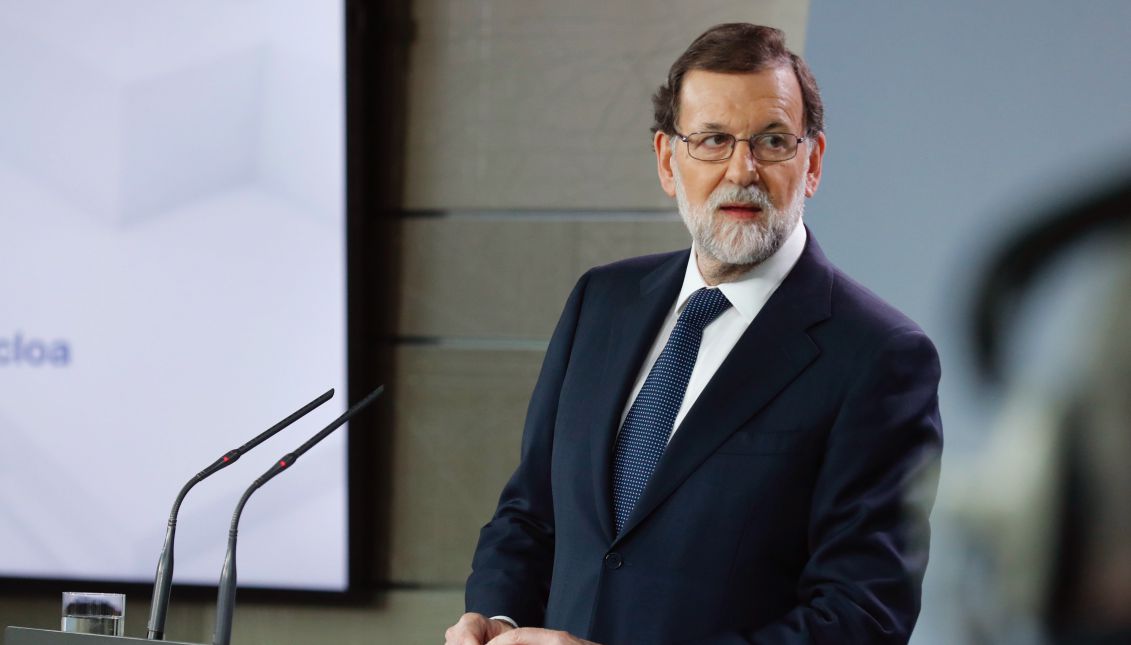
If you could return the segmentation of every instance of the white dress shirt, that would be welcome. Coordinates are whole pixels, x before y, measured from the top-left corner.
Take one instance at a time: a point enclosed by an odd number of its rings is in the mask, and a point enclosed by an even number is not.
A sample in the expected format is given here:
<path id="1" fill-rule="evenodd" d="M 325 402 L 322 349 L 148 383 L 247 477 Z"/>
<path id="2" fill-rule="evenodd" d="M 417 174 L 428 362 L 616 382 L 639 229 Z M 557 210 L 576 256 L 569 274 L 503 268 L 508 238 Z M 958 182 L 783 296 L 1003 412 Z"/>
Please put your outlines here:
<path id="1" fill-rule="evenodd" d="M 782 245 L 772 256 L 753 268 L 737 281 L 717 285 L 733 306 L 704 328 L 698 355 L 680 408 L 669 441 L 696 400 L 745 331 L 800 258 L 808 235 L 800 220 Z M 621 425 L 668 340 L 678 318 L 690 297 L 697 290 L 707 286 L 698 269 L 695 251 L 693 247 L 685 272 L 683 284 L 677 298 L 665 319 L 640 370 L 631 394 L 622 412 Z"/>

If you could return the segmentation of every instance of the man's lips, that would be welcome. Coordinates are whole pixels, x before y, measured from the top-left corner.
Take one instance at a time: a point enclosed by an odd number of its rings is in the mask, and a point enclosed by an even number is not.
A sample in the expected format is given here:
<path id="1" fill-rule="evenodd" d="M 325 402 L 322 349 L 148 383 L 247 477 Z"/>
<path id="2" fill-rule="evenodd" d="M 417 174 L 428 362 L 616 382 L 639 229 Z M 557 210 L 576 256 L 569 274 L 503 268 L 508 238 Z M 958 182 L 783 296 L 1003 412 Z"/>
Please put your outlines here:
<path id="1" fill-rule="evenodd" d="M 752 204 L 725 204 L 719 207 L 720 211 L 730 216 L 742 219 L 754 218 L 760 215 L 762 210 L 759 206 Z"/>

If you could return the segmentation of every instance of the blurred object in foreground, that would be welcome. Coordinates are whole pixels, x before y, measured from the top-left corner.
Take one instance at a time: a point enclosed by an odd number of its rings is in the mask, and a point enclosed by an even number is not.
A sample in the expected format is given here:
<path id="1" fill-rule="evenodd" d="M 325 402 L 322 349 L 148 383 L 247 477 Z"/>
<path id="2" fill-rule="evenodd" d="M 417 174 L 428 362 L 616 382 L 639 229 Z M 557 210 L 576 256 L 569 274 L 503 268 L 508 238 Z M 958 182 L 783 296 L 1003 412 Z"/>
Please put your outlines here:
<path id="1" fill-rule="evenodd" d="M 993 260 L 976 295 L 973 335 L 979 367 L 987 381 L 1001 387 L 1004 397 L 999 420 L 974 464 L 965 465 L 951 496 L 955 513 L 974 542 L 972 551 L 984 557 L 971 562 L 972 577 L 988 586 L 989 599 L 975 592 L 967 606 L 972 640 L 989 643 L 1060 643 L 1076 645 L 1131 644 L 1131 463 L 1131 318 L 1131 181 L 1131 176 L 1112 189 L 1058 212 L 1017 235 Z M 1118 277 L 1099 306 L 1074 312 L 1073 333 L 1077 342 L 1084 359 L 1078 371 L 1063 365 L 1054 384 L 1035 383 L 1021 370 L 1006 368 L 1004 344 L 1024 321 L 1020 313 L 1025 296 L 1066 252 L 1097 236 L 1120 244 Z M 1027 346 L 1024 351 L 1040 355 L 1048 346 Z"/>

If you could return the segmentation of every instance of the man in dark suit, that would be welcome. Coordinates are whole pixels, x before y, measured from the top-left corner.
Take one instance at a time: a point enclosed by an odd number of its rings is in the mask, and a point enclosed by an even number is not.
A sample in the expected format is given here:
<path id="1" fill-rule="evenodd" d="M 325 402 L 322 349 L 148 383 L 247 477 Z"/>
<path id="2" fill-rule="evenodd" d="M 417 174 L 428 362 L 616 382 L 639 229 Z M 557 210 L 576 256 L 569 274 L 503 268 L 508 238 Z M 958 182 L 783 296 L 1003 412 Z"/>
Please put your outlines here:
<path id="1" fill-rule="evenodd" d="M 482 531 L 467 586 L 467 613 L 446 633 L 449 645 L 581 643 L 660 645 L 668 643 L 906 643 L 917 618 L 928 544 L 927 515 L 935 493 L 934 467 L 942 447 L 937 395 L 940 370 L 935 349 L 918 326 L 832 266 L 801 221 L 804 201 L 818 189 L 825 146 L 822 103 L 806 63 L 786 49 L 781 31 L 747 24 L 718 25 L 699 37 L 672 67 L 667 83 L 656 95 L 655 149 L 661 185 L 676 201 L 694 242 L 691 250 L 624 261 L 591 270 L 575 286 L 553 336 L 528 410 L 520 464 L 503 492 L 495 515 Z"/>

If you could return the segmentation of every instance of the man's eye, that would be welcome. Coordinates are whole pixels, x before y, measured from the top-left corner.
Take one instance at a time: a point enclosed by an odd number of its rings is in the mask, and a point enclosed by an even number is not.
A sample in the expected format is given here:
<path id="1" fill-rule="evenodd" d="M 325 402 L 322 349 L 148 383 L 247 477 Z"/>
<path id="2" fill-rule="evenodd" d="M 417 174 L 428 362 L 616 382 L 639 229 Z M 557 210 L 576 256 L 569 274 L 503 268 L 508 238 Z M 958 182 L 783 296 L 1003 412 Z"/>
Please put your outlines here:
<path id="1" fill-rule="evenodd" d="M 702 146 L 710 148 L 719 148 L 729 146 L 729 137 L 724 134 L 714 134 L 704 137 L 701 143 Z"/>
<path id="2" fill-rule="evenodd" d="M 763 135 L 758 139 L 760 145 L 765 149 L 778 150 L 783 150 L 789 147 L 788 140 L 784 135 L 771 134 Z"/>

